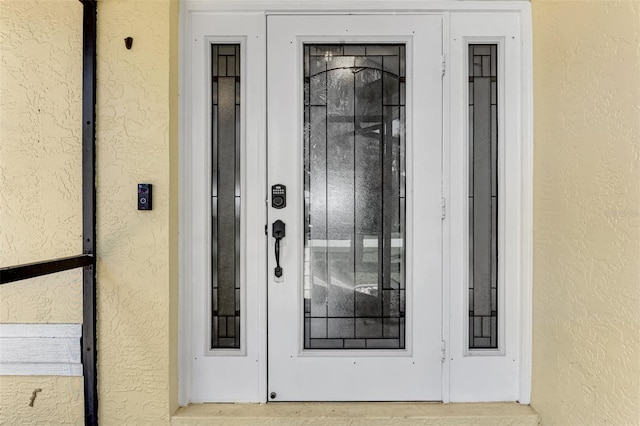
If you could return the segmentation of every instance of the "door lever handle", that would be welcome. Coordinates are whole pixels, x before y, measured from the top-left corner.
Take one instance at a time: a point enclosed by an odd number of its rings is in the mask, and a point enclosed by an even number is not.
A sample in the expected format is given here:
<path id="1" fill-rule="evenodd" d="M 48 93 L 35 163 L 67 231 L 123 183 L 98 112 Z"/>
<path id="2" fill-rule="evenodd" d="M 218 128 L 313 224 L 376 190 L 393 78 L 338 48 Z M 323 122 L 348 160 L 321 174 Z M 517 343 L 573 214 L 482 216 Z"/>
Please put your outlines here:
<path id="1" fill-rule="evenodd" d="M 272 235 L 275 239 L 275 252 L 276 266 L 274 270 L 274 274 L 276 278 L 281 278 L 283 270 L 280 266 L 280 240 L 285 237 L 286 231 L 286 226 L 284 222 L 280 220 L 276 220 L 272 225 Z"/>

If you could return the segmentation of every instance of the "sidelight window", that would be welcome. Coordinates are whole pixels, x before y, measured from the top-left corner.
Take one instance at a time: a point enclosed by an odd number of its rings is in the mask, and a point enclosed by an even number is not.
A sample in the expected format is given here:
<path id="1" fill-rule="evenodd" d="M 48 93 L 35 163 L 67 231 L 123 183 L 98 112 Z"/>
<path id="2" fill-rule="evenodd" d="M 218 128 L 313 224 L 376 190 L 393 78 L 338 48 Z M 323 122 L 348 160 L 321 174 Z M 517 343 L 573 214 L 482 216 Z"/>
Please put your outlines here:
<path id="1" fill-rule="evenodd" d="M 489 348 L 494 349 L 498 347 L 497 299 L 498 295 L 498 167 L 498 133 L 497 94 L 498 90 L 497 71 L 497 44 L 470 44 L 468 64 L 469 132 L 469 254 L 469 349 Z"/>
<path id="2" fill-rule="evenodd" d="M 212 319 L 211 348 L 240 348 L 240 221 L 240 91 L 240 44 L 212 44 L 212 51 L 212 223 Z"/>

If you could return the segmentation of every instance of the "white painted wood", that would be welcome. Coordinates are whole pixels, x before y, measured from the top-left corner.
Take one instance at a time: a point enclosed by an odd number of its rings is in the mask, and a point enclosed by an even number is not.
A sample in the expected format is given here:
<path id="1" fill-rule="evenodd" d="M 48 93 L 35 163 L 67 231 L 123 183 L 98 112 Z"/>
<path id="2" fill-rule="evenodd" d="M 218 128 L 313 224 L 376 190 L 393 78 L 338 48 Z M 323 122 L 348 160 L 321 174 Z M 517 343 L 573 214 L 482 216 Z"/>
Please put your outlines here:
<path id="1" fill-rule="evenodd" d="M 533 258 L 533 63 L 532 40 L 532 20 L 530 4 L 527 4 L 520 13 L 521 49 L 522 64 L 521 69 L 522 95 L 521 102 L 521 145 L 520 172 L 521 176 L 520 199 L 520 238 L 519 269 L 520 325 L 518 329 L 520 342 L 519 387 L 517 400 L 522 404 L 529 404 L 531 400 L 532 360 L 532 336 L 533 318 L 532 314 Z"/>
<path id="2" fill-rule="evenodd" d="M 438 15 L 369 15 L 349 16 L 277 15 L 268 17 L 268 96 L 269 186 L 278 183 L 287 184 L 287 209 L 269 209 L 269 224 L 280 218 L 286 223 L 287 233 L 281 253 L 281 262 L 284 272 L 283 280 L 277 282 L 272 275 L 275 263 L 273 251 L 268 256 L 269 290 L 269 393 L 275 392 L 277 401 L 316 400 L 341 401 L 441 400 L 441 309 L 442 291 L 441 268 L 441 124 L 442 120 L 441 95 L 442 18 Z M 303 226 L 302 178 L 303 174 L 302 151 L 302 42 L 335 43 L 360 42 L 407 42 L 407 241 L 407 348 L 403 350 L 303 350 L 302 262 Z"/>
<path id="3" fill-rule="evenodd" d="M 78 376 L 82 375 L 80 338 L 81 334 L 81 324 L 0 324 L 0 375 L 51 375 Z"/>
<path id="4" fill-rule="evenodd" d="M 83 376 L 83 371 L 82 364 L 58 363 L 0 363 L 0 376 L 75 376 Z"/>
<path id="5" fill-rule="evenodd" d="M 272 1 L 248 1 L 189 0 L 181 2 L 181 104 L 180 183 L 181 187 L 180 242 L 179 395 L 180 405 L 198 401 L 191 396 L 192 377 L 200 375 L 195 366 L 192 339 L 200 330 L 196 323 L 203 320 L 192 313 L 193 304 L 203 302 L 194 295 L 191 285 L 205 255 L 200 252 L 202 245 L 195 244 L 203 231 L 193 224 L 193 197 L 192 184 L 200 177 L 190 171 L 194 162 L 205 161 L 192 150 L 192 94 L 203 89 L 192 81 L 193 56 L 192 36 L 194 16 L 246 17 L 246 25 L 257 27 L 259 34 L 264 34 L 264 24 L 250 23 L 264 15 L 287 14 L 309 14 L 438 13 L 443 16 L 444 52 L 447 59 L 443 101 L 443 196 L 447 197 L 448 214 L 443 223 L 443 279 L 445 290 L 442 296 L 442 335 L 447 344 L 448 357 L 442 368 L 442 401 L 463 401 L 515 400 L 527 404 L 530 399 L 531 371 L 531 348 L 532 218 L 532 72 L 531 9 L 529 1 L 381 1 L 377 0 L 311 1 L 286 0 Z M 516 304 L 508 306 L 512 315 L 505 318 L 515 330 L 505 330 L 507 342 L 504 354 L 496 352 L 490 355 L 472 356 L 465 350 L 464 295 L 460 293 L 466 284 L 459 282 L 465 266 L 458 259 L 465 251 L 459 246 L 466 235 L 461 226 L 461 211 L 455 212 L 455 200 L 450 199 L 460 187 L 449 183 L 465 167 L 451 162 L 456 158 L 466 158 L 460 150 L 460 141 L 465 141 L 464 128 L 467 119 L 459 98 L 464 92 L 459 80 L 464 71 L 458 37 L 485 37 L 507 41 L 505 27 L 518 33 L 515 60 L 520 81 L 516 89 L 516 114 L 519 128 L 515 131 L 516 149 L 506 151 L 516 163 L 512 170 L 518 176 L 508 190 L 516 188 L 520 191 L 510 208 L 514 218 L 508 225 L 507 232 L 514 231 L 517 241 L 509 246 L 510 256 L 514 263 L 508 269 L 511 301 Z M 264 402 L 266 398 L 266 295 L 264 277 L 258 277 L 259 300 L 256 314 L 259 318 L 257 344 L 258 386 L 256 401 Z M 258 157 L 262 159 L 254 163 L 258 176 L 264 176 L 264 117 L 266 113 L 264 99 L 256 105 L 257 116 L 251 126 L 258 140 Z M 224 25 L 206 30 L 209 35 L 247 37 L 242 22 L 235 29 L 230 30 Z M 250 270 L 264 272 L 267 253 L 264 249 L 258 256 L 251 258 Z M 210 386 L 233 384 L 236 379 L 225 379 L 205 374 Z M 252 72 L 264 79 L 264 68 L 257 66 Z M 265 219 L 253 231 L 263 236 Z M 266 199 L 266 184 L 261 184 L 262 192 L 257 198 Z M 458 48 L 457 64 L 451 54 Z M 469 392 L 459 392 L 469 383 Z M 263 249 L 264 244 L 258 239 L 257 245 Z M 259 56 L 265 51 L 257 50 Z"/>
<path id="6" fill-rule="evenodd" d="M 523 36 L 519 13 L 490 13 L 480 14 L 457 12 L 451 14 L 450 29 L 450 126 L 449 157 L 444 160 L 449 169 L 448 199 L 450 208 L 449 223 L 447 230 L 448 260 L 444 267 L 449 270 L 450 312 L 449 349 L 450 375 L 450 400 L 471 402 L 529 400 L 519 381 L 531 379 L 522 376 L 522 346 L 522 337 L 531 335 L 522 328 L 531 327 L 531 323 L 523 320 L 521 310 L 532 302 L 523 290 L 530 287 L 530 274 L 522 269 L 530 260 L 530 239 L 523 241 L 523 236 L 530 232 L 530 204 L 522 199 L 531 195 L 530 160 L 531 139 L 521 129 L 526 116 L 524 105 L 531 100 L 522 98 L 530 82 L 523 80 Z M 468 166 L 467 49 L 469 43 L 497 43 L 499 47 L 499 101 L 499 225 L 499 278 L 498 282 L 499 348 L 495 350 L 468 350 L 468 343 L 468 206 L 467 200 Z"/>
<path id="7" fill-rule="evenodd" d="M 38 362 L 43 363 L 52 362 L 63 362 L 80 363 L 79 338 L 57 337 L 29 337 L 27 338 L 0 338 L 0 363 L 23 362 Z"/>
<path id="8" fill-rule="evenodd" d="M 450 120 L 450 98 L 449 94 L 450 74 L 446 69 L 450 67 L 449 59 L 450 55 L 450 12 L 443 12 L 443 55 L 445 59 L 445 73 L 443 76 L 443 99 L 442 108 L 443 112 L 442 175 L 442 197 L 445 202 L 446 208 L 450 210 L 448 198 L 449 193 L 450 171 L 450 167 L 446 159 L 450 157 L 450 143 L 449 145 L 451 127 Z M 449 346 L 450 314 L 450 293 L 449 289 L 450 277 L 450 269 L 443 266 L 448 265 L 450 256 L 449 240 L 447 237 L 449 234 L 450 221 L 445 218 L 442 222 L 442 231 L 443 235 L 442 250 L 442 260 L 443 264 L 442 273 L 443 286 L 442 301 L 442 339 L 445 344 L 445 349 L 443 366 L 442 371 L 442 401 L 446 403 L 450 402 L 450 369 L 449 354 L 450 350 Z"/>
<path id="9" fill-rule="evenodd" d="M 82 324 L 0 324 L 0 338 L 5 338 L 52 337 L 73 337 L 80 338 L 82 335 Z"/>
<path id="10" fill-rule="evenodd" d="M 183 40 L 185 72 L 181 85 L 185 100 L 182 106 L 183 127 L 182 132 L 181 157 L 186 159 L 181 166 L 181 191 L 183 196 L 181 231 L 182 254 L 181 259 L 181 297 L 187 302 L 181 305 L 180 350 L 181 365 L 186 367 L 180 374 L 181 403 L 194 402 L 264 402 L 266 373 L 265 339 L 266 329 L 261 325 L 266 323 L 265 264 L 266 259 L 264 226 L 266 222 L 264 204 L 265 170 L 265 138 L 264 133 L 265 111 L 264 15 L 260 13 L 242 14 L 203 14 L 186 12 Z M 211 350 L 209 344 L 211 336 L 211 181 L 211 47 L 212 43 L 239 43 L 241 47 L 241 266 L 241 348 Z"/>
<path id="11" fill-rule="evenodd" d="M 452 11 L 463 11 L 467 12 L 480 11 L 484 12 L 491 11 L 520 11 L 529 9 L 529 1 L 509 0 L 498 1 L 474 0 L 469 1 L 449 0 L 415 0 L 411 1 L 401 0 L 390 1 L 380 0 L 348 0 L 342 1 L 330 0 L 326 1 L 318 0 L 269 0 L 261 1 L 229 0 L 225 1 L 209 0 L 186 0 L 182 3 L 187 10 L 204 12 L 219 11 L 265 12 L 269 14 L 278 13 L 337 13 L 352 12 L 369 14 L 379 12 L 395 12 L 414 13 Z"/>

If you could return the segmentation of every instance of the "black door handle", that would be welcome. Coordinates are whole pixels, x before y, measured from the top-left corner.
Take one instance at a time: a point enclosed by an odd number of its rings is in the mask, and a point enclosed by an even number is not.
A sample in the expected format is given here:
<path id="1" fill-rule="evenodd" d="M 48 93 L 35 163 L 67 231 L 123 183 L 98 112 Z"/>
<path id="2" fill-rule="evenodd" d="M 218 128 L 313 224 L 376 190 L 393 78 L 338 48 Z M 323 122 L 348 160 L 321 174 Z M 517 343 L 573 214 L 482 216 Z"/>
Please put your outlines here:
<path id="1" fill-rule="evenodd" d="M 280 278 L 282 275 L 282 269 L 280 266 L 280 240 L 285 237 L 286 231 L 286 227 L 284 222 L 280 220 L 276 220 L 272 226 L 272 235 L 275 239 L 275 252 L 276 266 L 274 270 L 274 274 L 276 278 Z"/>

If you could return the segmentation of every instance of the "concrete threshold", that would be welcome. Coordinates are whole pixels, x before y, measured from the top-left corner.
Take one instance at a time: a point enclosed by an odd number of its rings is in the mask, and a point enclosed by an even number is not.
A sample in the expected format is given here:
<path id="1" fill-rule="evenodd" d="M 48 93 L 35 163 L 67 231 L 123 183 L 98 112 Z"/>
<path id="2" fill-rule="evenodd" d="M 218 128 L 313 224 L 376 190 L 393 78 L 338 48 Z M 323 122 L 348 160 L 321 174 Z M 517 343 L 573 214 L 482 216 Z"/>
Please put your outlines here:
<path id="1" fill-rule="evenodd" d="M 295 403 L 280 402 L 264 404 L 195 404 L 180 408 L 171 419 L 172 426 L 215 425 L 327 425 L 335 426 L 377 425 L 441 425 L 532 426 L 541 424 L 539 417 L 530 406 L 511 402 L 499 403 L 448 403 L 364 402 L 305 402 Z"/>

